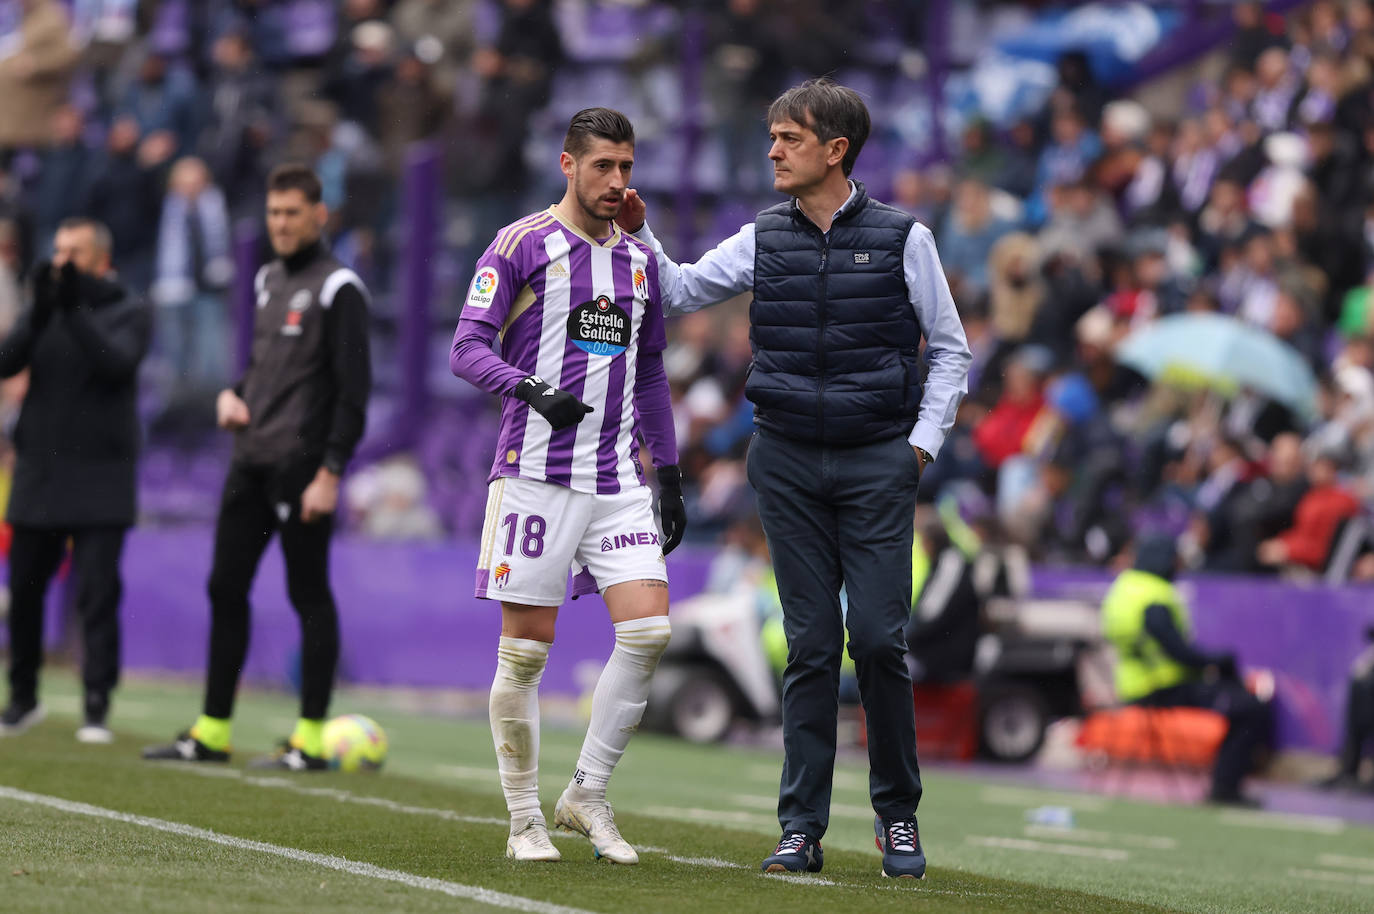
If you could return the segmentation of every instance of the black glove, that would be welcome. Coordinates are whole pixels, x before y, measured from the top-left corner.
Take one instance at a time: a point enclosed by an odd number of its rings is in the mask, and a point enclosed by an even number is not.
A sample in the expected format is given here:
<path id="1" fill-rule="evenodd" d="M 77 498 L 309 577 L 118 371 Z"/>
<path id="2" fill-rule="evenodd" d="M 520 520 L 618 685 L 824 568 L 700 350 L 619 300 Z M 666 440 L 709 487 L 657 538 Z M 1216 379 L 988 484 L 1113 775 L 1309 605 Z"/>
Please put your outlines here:
<path id="1" fill-rule="evenodd" d="M 31 274 L 32 280 L 33 300 L 31 324 L 35 331 L 42 328 L 57 308 L 58 290 L 58 278 L 54 271 L 50 261 L 45 260 L 35 264 Z"/>
<path id="2" fill-rule="evenodd" d="M 656 469 L 660 488 L 659 510 L 664 540 L 662 544 L 662 551 L 665 556 L 680 544 L 686 527 L 686 514 L 679 466 L 669 465 Z"/>
<path id="3" fill-rule="evenodd" d="M 593 407 L 586 404 L 569 392 L 553 387 L 537 376 L 531 376 L 520 381 L 511 394 L 527 403 L 550 423 L 555 431 L 570 427 L 582 421 L 586 414 L 593 412 Z"/>
<path id="4" fill-rule="evenodd" d="M 59 307 L 69 310 L 79 306 L 81 295 L 81 275 L 77 269 L 71 261 L 66 261 L 58 272 L 56 287 L 56 302 Z"/>

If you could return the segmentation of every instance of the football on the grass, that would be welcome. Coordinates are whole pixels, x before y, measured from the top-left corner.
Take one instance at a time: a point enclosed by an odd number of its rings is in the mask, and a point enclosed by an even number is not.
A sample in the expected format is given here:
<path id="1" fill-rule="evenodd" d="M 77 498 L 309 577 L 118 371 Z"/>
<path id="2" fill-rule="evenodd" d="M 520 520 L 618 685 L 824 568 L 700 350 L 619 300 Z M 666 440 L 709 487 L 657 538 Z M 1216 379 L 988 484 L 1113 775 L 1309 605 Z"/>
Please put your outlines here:
<path id="1" fill-rule="evenodd" d="M 345 772 L 364 771 L 377 771 L 382 765 L 388 752 L 388 744 L 385 732 L 374 720 L 360 714 L 349 714 L 336 717 L 327 722 L 323 730 L 324 754 L 332 768 Z"/>

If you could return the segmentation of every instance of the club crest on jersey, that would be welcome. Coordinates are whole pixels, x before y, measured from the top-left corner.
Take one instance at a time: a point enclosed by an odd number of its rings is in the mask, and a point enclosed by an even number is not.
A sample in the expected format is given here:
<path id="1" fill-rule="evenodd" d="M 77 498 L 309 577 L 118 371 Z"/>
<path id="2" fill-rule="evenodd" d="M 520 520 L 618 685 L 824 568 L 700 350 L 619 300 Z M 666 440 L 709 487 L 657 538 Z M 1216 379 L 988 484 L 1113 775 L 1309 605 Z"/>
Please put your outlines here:
<path id="1" fill-rule="evenodd" d="M 509 580 L 511 572 L 511 568 L 508 563 L 503 561 L 493 570 L 493 575 L 498 589 L 504 589 Z"/>
<path id="2" fill-rule="evenodd" d="M 303 332 L 302 321 L 304 312 L 308 309 L 313 300 L 313 295 L 309 289 L 299 289 L 288 299 L 288 309 L 280 333 L 289 336 L 298 336 Z"/>
<path id="3" fill-rule="evenodd" d="M 635 289 L 642 293 L 646 282 L 646 274 L 642 268 L 635 268 L 633 275 L 633 284 Z"/>
<path id="4" fill-rule="evenodd" d="M 490 307 L 493 301 L 500 282 L 498 273 L 493 267 L 487 266 L 479 269 L 474 277 L 467 301 L 467 307 L 486 309 Z"/>
<path id="5" fill-rule="evenodd" d="M 600 356 L 615 356 L 624 353 L 630 344 L 631 322 L 629 315 L 603 294 L 593 301 L 576 306 L 571 311 L 567 324 L 567 332 L 574 345 L 590 354 Z"/>

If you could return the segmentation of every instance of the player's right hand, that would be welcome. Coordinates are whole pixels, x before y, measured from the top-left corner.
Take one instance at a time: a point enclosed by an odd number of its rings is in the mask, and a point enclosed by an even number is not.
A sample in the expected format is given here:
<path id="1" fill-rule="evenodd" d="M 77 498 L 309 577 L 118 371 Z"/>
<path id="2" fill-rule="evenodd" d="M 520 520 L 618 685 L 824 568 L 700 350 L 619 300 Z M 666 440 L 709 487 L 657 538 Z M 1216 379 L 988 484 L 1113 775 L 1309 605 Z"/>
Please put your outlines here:
<path id="1" fill-rule="evenodd" d="M 250 420 L 250 414 L 246 403 L 231 389 L 225 389 L 219 393 L 216 403 L 217 423 L 221 428 L 235 430 L 246 426 Z"/>
<path id="2" fill-rule="evenodd" d="M 633 188 L 628 188 L 625 192 L 621 205 L 617 213 L 615 220 L 622 230 L 633 234 L 642 228 L 646 220 L 647 207 L 644 201 Z"/>
<path id="3" fill-rule="evenodd" d="M 536 376 L 531 376 L 520 381 L 512 391 L 512 395 L 526 402 L 536 411 L 547 420 L 555 431 L 567 428 L 577 424 L 588 414 L 594 411 L 592 407 L 584 403 L 574 395 L 566 391 L 556 388 Z"/>

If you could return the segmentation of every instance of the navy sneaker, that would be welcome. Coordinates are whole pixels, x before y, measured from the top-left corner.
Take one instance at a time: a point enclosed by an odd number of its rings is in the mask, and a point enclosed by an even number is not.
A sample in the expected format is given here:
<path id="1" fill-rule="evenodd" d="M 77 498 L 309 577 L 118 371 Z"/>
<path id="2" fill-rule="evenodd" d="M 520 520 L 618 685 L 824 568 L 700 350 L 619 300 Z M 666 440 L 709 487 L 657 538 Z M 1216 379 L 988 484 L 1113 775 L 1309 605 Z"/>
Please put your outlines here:
<path id="1" fill-rule="evenodd" d="M 823 864 L 823 852 L 819 841 L 803 832 L 785 832 L 773 854 L 762 861 L 761 870 L 766 873 L 803 872 L 820 872 Z"/>
<path id="2" fill-rule="evenodd" d="M 875 815 L 875 843 L 883 855 L 882 876 L 889 877 L 925 879 L 926 859 L 921 846 L 916 817 L 887 819 Z"/>

